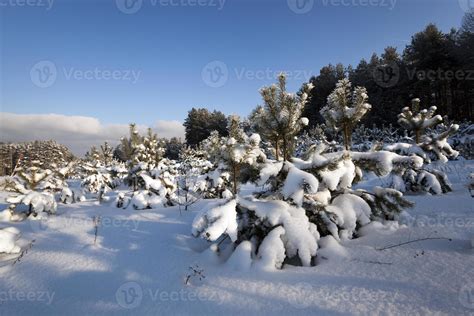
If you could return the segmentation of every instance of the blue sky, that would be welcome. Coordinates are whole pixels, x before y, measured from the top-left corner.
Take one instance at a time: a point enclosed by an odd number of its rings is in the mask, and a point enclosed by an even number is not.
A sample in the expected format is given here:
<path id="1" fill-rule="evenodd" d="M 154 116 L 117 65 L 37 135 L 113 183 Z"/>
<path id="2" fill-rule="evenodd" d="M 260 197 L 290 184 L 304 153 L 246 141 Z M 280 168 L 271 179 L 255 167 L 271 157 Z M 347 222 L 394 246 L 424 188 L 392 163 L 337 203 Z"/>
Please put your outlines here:
<path id="1" fill-rule="evenodd" d="M 370 0 L 343 0 L 347 5 L 343 5 L 340 0 L 315 0 L 311 10 L 303 14 L 294 13 L 286 0 L 226 0 L 222 8 L 218 0 L 143 0 L 137 13 L 127 14 L 121 11 L 121 0 L 55 0 L 49 10 L 47 0 L 30 0 L 43 6 L 17 6 L 19 0 L 1 0 L 1 56 L 2 80 L 1 111 L 22 114 L 43 114 L 50 113 L 95 117 L 105 124 L 125 124 L 131 122 L 152 126 L 157 120 L 183 120 L 191 107 L 205 107 L 246 116 L 260 101 L 258 89 L 273 82 L 274 75 L 280 70 L 291 71 L 289 88 L 296 91 L 310 75 L 317 74 L 322 66 L 332 63 L 357 64 L 362 57 L 369 58 L 372 52 L 382 52 L 384 47 L 391 45 L 403 49 L 413 33 L 421 30 L 431 21 L 445 31 L 459 26 L 463 12 L 457 0 L 372 0 L 375 5 L 365 5 Z M 48 61 L 56 67 L 56 79 L 46 87 L 38 87 L 34 81 L 34 67 L 40 61 Z M 223 62 L 209 66 L 227 67 L 227 80 L 217 82 L 218 87 L 212 87 L 207 66 L 212 61 Z"/>

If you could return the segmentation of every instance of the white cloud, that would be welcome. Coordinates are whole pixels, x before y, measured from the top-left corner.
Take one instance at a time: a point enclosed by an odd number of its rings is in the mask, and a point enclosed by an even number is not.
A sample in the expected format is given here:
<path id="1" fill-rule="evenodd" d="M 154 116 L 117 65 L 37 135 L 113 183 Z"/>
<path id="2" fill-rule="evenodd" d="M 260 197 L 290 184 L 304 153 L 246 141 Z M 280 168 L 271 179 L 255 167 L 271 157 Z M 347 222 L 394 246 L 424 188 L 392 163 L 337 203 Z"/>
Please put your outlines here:
<path id="1" fill-rule="evenodd" d="M 124 124 L 110 124 L 104 125 L 97 119 L 92 117 L 78 116 L 71 116 L 56 114 L 17 114 L 0 112 L 0 141 L 7 141 L 16 142 L 38 140 L 48 140 L 52 139 L 69 147 L 76 155 L 81 156 L 93 145 L 99 145 L 106 141 L 115 146 L 121 137 L 128 135 L 128 125 Z M 158 120 L 155 126 L 151 126 L 159 137 L 179 137 L 184 139 L 184 128 L 181 122 L 177 121 L 172 121 Z M 147 127 L 141 125 L 137 127 L 141 132 L 145 131 Z"/>

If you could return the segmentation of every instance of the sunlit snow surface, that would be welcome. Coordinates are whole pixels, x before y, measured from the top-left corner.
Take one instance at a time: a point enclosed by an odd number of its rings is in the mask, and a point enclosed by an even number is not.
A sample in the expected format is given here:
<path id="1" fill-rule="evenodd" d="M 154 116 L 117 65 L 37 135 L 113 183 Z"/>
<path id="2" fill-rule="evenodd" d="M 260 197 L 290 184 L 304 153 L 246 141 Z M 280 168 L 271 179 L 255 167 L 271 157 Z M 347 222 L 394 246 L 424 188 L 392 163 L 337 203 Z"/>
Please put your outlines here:
<path id="1" fill-rule="evenodd" d="M 474 161 L 449 162 L 445 168 L 454 186 L 454 192 L 442 195 L 407 195 L 417 205 L 402 219 L 405 226 L 370 224 L 359 231 L 362 237 L 339 244 L 331 238 L 321 239 L 317 267 L 301 267 L 285 266 L 283 270 L 272 272 L 249 266 L 250 262 L 234 258 L 230 263 L 220 263 L 205 242 L 191 237 L 191 224 L 198 211 L 211 201 L 200 201 L 187 212 L 174 207 L 141 211 L 125 210 L 100 205 L 94 200 L 70 205 L 58 204 L 57 215 L 39 221 L 0 222 L 0 228 L 14 227 L 21 231 L 21 238 L 15 243 L 25 249 L 31 247 L 21 260 L 13 265 L 18 254 L 0 254 L 0 315 L 39 315 L 146 314 L 150 315 L 277 314 L 287 315 L 330 314 L 433 314 L 465 315 L 474 314 L 474 250 L 471 245 L 474 234 L 474 201 L 467 188 L 469 173 L 474 171 Z M 417 239 L 428 238 L 451 238 L 423 241 L 383 250 L 376 249 Z M 102 216 L 97 239 L 94 246 L 94 216 Z M 366 187 L 382 184 L 384 180 L 374 177 L 359 186 Z M 240 251 L 244 253 L 249 250 L 243 245 Z M 2 201 L 8 194 L 0 193 Z M 3 201 L 0 211 L 7 206 Z"/>

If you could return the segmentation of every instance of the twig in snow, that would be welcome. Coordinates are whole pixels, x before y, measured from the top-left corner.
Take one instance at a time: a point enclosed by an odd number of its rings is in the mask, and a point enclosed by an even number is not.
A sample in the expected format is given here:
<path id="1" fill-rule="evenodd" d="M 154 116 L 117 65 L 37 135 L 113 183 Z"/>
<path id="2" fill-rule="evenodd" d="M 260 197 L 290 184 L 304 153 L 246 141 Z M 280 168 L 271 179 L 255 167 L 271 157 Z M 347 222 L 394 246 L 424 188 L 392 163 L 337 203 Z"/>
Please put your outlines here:
<path id="1" fill-rule="evenodd" d="M 20 255 L 13 261 L 12 265 L 14 265 L 20 262 L 21 260 L 28 252 L 33 246 L 34 242 L 35 244 L 35 239 L 33 239 L 27 246 L 26 248 L 21 251 Z"/>
<path id="2" fill-rule="evenodd" d="M 95 228 L 94 235 L 95 235 L 94 240 L 94 244 L 95 246 L 98 234 L 98 228 L 101 222 L 101 217 L 100 215 L 98 216 L 94 216 L 93 218 L 94 230 Z"/>
<path id="3" fill-rule="evenodd" d="M 390 262 L 386 262 L 374 261 L 370 260 L 368 261 L 357 259 L 352 259 L 352 261 L 360 262 L 365 263 L 377 264 L 382 265 L 391 265 L 394 263 Z"/>
<path id="4" fill-rule="evenodd" d="M 190 282 L 192 278 L 198 278 L 200 282 L 201 281 L 205 278 L 204 271 L 204 269 L 201 269 L 197 264 L 193 266 L 191 266 L 189 267 L 190 273 L 189 272 L 185 279 L 185 285 L 188 285 Z"/>
<path id="5" fill-rule="evenodd" d="M 452 241 L 452 239 L 451 238 L 441 237 L 426 237 L 428 238 L 423 238 L 409 241 L 393 245 L 388 246 L 381 248 L 375 249 L 380 251 L 397 247 L 412 243 L 421 241 L 432 240 L 445 240 Z"/>

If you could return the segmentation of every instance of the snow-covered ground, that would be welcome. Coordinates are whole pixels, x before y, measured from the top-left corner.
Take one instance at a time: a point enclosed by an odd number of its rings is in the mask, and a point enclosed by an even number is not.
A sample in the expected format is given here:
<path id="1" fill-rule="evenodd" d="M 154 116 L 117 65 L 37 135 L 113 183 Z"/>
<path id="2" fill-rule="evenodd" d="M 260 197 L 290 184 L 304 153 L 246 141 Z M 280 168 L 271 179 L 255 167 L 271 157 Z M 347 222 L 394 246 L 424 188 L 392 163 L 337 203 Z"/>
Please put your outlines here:
<path id="1" fill-rule="evenodd" d="M 15 243 L 28 251 L 17 261 L 18 254 L 0 254 L 0 315 L 20 315 L 151 314 L 155 315 L 272 314 L 429 314 L 474 315 L 474 250 L 471 244 L 474 234 L 474 201 L 467 188 L 468 175 L 474 168 L 474 161 L 449 162 L 447 170 L 455 192 L 437 196 L 424 195 L 408 196 L 416 205 L 403 220 L 402 224 L 383 225 L 372 224 L 361 231 L 362 237 L 338 245 L 328 237 L 319 243 L 324 246 L 318 253 L 318 265 L 307 268 L 287 266 L 282 270 L 264 272 L 254 269 L 238 271 L 239 265 L 217 263 L 212 251 L 206 250 L 206 243 L 191 237 L 191 224 L 197 211 L 212 201 L 201 201 L 186 212 L 173 207 L 141 211 L 124 210 L 100 205 L 96 200 L 69 205 L 59 204 L 56 215 L 43 220 L 16 222 L 0 222 L 0 229 L 13 226 L 21 232 L 21 238 Z M 381 250 L 380 248 L 424 238 L 433 238 Z M 101 219 L 96 243 L 94 219 L 98 215 Z M 369 186 L 383 180 L 373 179 L 362 185 Z M 7 208 L 4 201 L 0 209 Z M 2 192 L 2 202 L 7 194 Z"/>

